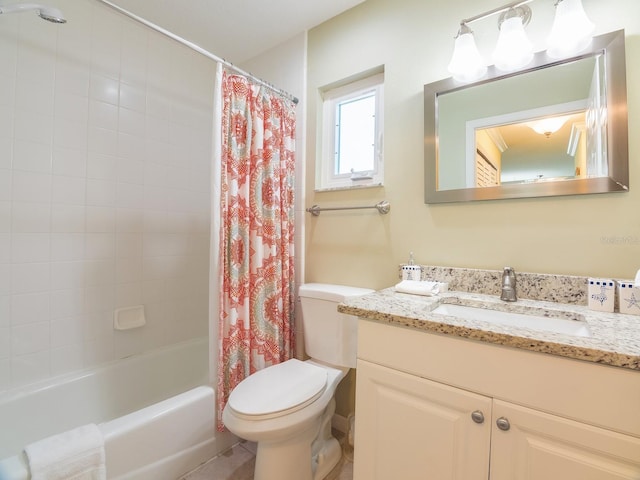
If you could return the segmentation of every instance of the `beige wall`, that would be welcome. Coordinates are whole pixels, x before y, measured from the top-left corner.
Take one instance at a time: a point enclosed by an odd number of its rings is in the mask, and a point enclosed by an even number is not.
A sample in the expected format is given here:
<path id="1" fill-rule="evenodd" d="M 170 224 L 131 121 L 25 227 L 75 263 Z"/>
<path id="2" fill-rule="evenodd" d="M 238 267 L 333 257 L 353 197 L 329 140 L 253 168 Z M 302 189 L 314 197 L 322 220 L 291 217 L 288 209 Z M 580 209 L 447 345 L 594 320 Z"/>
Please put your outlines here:
<path id="1" fill-rule="evenodd" d="M 520 271 L 632 278 L 640 264 L 640 170 L 637 165 L 640 141 L 636 134 L 640 125 L 640 3 L 636 0 L 582 0 L 587 13 L 596 24 L 596 34 L 624 28 L 626 34 L 630 145 L 630 192 L 553 198 L 510 200 L 425 206 L 423 182 L 423 85 L 449 76 L 446 69 L 459 21 L 502 4 L 495 0 L 468 1 L 454 0 L 445 3 L 433 0 L 369 0 L 363 4 L 311 30 L 308 39 L 308 96 L 306 206 L 372 205 L 383 198 L 391 202 L 391 213 L 383 217 L 374 211 L 330 212 L 306 219 L 306 281 L 342 283 L 375 288 L 387 287 L 397 282 L 397 267 L 413 250 L 416 261 L 423 264 L 498 269 L 508 264 Z M 364 190 L 314 193 L 314 178 L 319 88 L 381 65 L 385 67 L 385 187 Z M 531 4 L 534 15 L 528 30 L 537 50 L 541 50 L 553 16 L 553 1 L 539 0 Z M 481 51 L 489 52 L 497 34 L 496 17 L 473 24 Z"/>

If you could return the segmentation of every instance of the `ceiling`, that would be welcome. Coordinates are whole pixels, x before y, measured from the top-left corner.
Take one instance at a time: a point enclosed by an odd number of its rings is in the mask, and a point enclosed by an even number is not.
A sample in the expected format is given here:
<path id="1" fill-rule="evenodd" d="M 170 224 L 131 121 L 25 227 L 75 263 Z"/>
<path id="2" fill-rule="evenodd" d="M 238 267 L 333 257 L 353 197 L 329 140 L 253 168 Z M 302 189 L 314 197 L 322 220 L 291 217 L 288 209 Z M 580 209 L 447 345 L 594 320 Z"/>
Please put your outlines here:
<path id="1" fill-rule="evenodd" d="M 109 0 L 114 4 L 139 16 L 235 64 L 239 64 L 272 48 L 304 31 L 313 27 L 351 8 L 365 0 Z"/>

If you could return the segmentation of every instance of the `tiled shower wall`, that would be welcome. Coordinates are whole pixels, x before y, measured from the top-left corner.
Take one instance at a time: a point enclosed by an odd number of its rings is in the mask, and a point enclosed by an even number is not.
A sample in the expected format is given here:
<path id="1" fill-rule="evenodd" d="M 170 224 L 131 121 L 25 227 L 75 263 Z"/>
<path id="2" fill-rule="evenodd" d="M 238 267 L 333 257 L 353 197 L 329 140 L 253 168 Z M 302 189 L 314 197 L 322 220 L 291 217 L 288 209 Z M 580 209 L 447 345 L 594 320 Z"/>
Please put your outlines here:
<path id="1" fill-rule="evenodd" d="M 33 12 L 0 16 L 0 391 L 191 338 L 207 335 L 210 191 L 211 120 L 214 62 L 116 13 L 93 0 L 55 0 L 69 21 L 63 26 L 42 21 Z M 114 331 L 112 327 L 114 308 L 145 304 L 147 325 L 137 330 Z"/>

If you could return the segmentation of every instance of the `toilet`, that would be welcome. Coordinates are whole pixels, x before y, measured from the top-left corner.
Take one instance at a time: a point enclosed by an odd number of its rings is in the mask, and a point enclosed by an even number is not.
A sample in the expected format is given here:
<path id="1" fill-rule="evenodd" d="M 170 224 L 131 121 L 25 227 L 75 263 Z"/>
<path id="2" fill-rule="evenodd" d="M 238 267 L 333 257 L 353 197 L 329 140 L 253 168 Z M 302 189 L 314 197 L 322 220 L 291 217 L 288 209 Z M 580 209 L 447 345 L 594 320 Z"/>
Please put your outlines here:
<path id="1" fill-rule="evenodd" d="M 311 283 L 299 287 L 306 354 L 312 358 L 304 362 L 294 359 L 261 370 L 251 375 L 238 384 L 231 393 L 222 417 L 224 425 L 237 436 L 257 443 L 257 449 L 254 480 L 322 480 L 341 459 L 341 446 L 331 434 L 331 422 L 335 409 L 334 393 L 338 384 L 350 369 L 356 367 L 357 329 L 357 318 L 337 312 L 337 304 L 348 298 L 373 293 L 370 289 L 338 285 Z"/>

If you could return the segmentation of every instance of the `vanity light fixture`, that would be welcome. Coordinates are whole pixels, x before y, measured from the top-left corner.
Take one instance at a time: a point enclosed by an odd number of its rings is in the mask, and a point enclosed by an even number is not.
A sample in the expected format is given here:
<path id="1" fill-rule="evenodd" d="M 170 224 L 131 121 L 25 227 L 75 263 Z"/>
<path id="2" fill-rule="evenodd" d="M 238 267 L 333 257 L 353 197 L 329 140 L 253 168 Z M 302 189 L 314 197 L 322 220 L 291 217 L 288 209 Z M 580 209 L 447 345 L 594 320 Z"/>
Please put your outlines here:
<path id="1" fill-rule="evenodd" d="M 500 31 L 496 47 L 492 57 L 494 64 L 499 70 L 510 71 L 521 69 L 530 63 L 534 56 L 532 43 L 528 39 L 524 29 L 531 19 L 531 10 L 526 4 L 534 0 L 519 0 L 472 17 L 462 20 L 455 41 L 454 50 L 448 69 L 456 80 L 467 83 L 483 78 L 487 70 L 487 65 L 477 48 L 472 30 L 468 24 L 499 13 L 498 26 Z M 556 12 L 551 32 L 548 38 L 548 47 L 547 54 L 552 58 L 564 58 L 582 51 L 590 45 L 595 28 L 588 18 L 582 6 L 582 0 L 557 0 L 555 4 Z"/>

